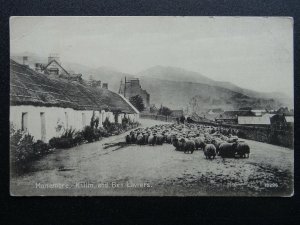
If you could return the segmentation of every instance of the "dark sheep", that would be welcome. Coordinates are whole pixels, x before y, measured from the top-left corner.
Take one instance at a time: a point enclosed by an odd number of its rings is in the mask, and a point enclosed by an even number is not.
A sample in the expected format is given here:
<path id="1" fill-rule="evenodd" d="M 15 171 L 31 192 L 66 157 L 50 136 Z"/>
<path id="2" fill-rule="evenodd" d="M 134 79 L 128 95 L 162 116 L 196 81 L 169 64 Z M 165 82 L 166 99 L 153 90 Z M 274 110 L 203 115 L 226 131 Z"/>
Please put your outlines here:
<path id="1" fill-rule="evenodd" d="M 235 157 L 236 149 L 235 144 L 229 143 L 222 143 L 219 147 L 219 155 L 223 158 L 231 158 Z"/>
<path id="2" fill-rule="evenodd" d="M 126 135 L 125 139 L 127 144 L 130 144 L 131 142 L 131 135 L 129 134 L 127 135 Z"/>
<path id="3" fill-rule="evenodd" d="M 244 142 L 239 142 L 238 144 L 237 142 L 236 149 L 236 153 L 241 157 L 245 158 L 245 157 L 249 158 L 250 150 L 250 148 L 248 144 Z"/>
<path id="4" fill-rule="evenodd" d="M 147 144 L 148 142 L 149 134 L 147 133 L 143 135 L 144 140 L 144 144 Z"/>
<path id="5" fill-rule="evenodd" d="M 216 155 L 216 149 L 214 145 L 212 144 L 207 144 L 204 149 L 204 154 L 206 158 L 206 159 L 210 159 L 212 158 L 214 159 Z"/>
<path id="6" fill-rule="evenodd" d="M 175 147 L 175 150 L 179 151 L 183 151 L 184 149 L 183 150 L 184 142 L 185 141 L 183 138 L 184 141 L 181 140 L 183 139 L 179 139 L 175 137 L 172 142 L 174 147 Z"/>
<path id="7" fill-rule="evenodd" d="M 156 144 L 158 145 L 162 145 L 164 141 L 164 136 L 163 136 L 159 134 L 157 135 L 156 136 Z"/>
<path id="8" fill-rule="evenodd" d="M 136 143 L 137 134 L 134 132 L 132 132 L 131 135 L 131 143 Z"/>
<path id="9" fill-rule="evenodd" d="M 172 143 L 176 150 L 179 150 L 179 140 L 176 138 L 174 138 L 172 142 Z"/>
<path id="10" fill-rule="evenodd" d="M 185 140 L 185 138 L 181 138 L 179 141 L 179 145 L 180 149 L 179 147 L 180 151 L 185 151 L 186 138 Z"/>

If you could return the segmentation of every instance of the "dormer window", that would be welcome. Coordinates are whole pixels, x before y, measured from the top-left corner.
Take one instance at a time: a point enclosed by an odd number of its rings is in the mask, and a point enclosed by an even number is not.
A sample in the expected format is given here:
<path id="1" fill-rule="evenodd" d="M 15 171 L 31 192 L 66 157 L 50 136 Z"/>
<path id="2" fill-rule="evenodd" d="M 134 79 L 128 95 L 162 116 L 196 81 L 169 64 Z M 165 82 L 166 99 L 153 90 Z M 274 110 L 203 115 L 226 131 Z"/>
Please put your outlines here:
<path id="1" fill-rule="evenodd" d="M 59 69 L 57 68 L 50 68 L 48 69 L 50 73 L 50 74 L 57 75 L 59 75 Z"/>

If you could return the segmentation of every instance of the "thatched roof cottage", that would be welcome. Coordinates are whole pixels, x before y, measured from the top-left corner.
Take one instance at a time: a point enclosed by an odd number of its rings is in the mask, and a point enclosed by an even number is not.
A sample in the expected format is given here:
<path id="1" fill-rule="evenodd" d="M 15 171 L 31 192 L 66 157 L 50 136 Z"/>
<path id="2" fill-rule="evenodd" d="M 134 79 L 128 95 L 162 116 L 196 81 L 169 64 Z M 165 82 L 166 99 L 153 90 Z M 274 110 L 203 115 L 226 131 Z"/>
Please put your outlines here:
<path id="1" fill-rule="evenodd" d="M 53 137 L 58 136 L 64 129 L 71 128 L 79 130 L 88 125 L 93 114 L 100 119 L 100 127 L 107 117 L 112 122 L 120 122 L 125 115 L 133 120 L 137 120 L 139 116 L 139 112 L 135 107 L 131 105 L 129 101 L 120 95 L 104 88 L 95 88 L 80 82 L 64 78 L 58 74 L 54 74 L 40 73 L 31 69 L 27 66 L 23 65 L 11 60 L 10 69 L 10 122 L 17 128 L 27 131 L 36 138 L 46 142 Z"/>

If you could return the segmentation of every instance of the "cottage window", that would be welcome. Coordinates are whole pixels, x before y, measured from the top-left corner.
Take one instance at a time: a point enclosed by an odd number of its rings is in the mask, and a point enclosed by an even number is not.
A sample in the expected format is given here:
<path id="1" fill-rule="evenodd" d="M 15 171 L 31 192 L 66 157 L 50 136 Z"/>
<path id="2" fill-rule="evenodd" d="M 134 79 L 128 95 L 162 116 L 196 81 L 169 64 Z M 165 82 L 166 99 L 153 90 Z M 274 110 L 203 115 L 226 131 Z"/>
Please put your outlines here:
<path id="1" fill-rule="evenodd" d="M 46 124 L 45 113 L 43 112 L 40 113 L 41 127 L 41 140 L 45 142 L 46 138 Z"/>
<path id="2" fill-rule="evenodd" d="M 85 127 L 86 125 L 86 117 L 85 113 L 82 113 L 82 126 Z"/>
<path id="3" fill-rule="evenodd" d="M 66 111 L 65 114 L 65 119 L 66 127 L 68 130 L 69 124 L 68 114 Z"/>
<path id="4" fill-rule="evenodd" d="M 25 112 L 21 114 L 23 115 L 22 116 L 21 127 L 22 131 L 27 131 L 28 127 L 28 114 L 29 113 Z"/>

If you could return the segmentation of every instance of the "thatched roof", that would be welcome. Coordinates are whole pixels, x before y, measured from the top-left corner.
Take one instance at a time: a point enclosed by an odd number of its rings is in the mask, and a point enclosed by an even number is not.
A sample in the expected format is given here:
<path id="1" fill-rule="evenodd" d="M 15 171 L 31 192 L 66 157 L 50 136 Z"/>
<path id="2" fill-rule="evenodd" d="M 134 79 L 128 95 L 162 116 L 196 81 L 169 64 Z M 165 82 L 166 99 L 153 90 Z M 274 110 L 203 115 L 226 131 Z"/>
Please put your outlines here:
<path id="1" fill-rule="evenodd" d="M 61 78 L 38 73 L 31 69 L 12 60 L 10 62 L 10 99 L 11 105 L 24 105 L 47 106 L 53 106 L 67 108 L 72 108 L 78 110 L 101 110 L 120 111 L 126 113 L 135 113 L 134 109 L 118 94 L 103 88 L 96 88 L 88 86 L 82 83 Z"/>

